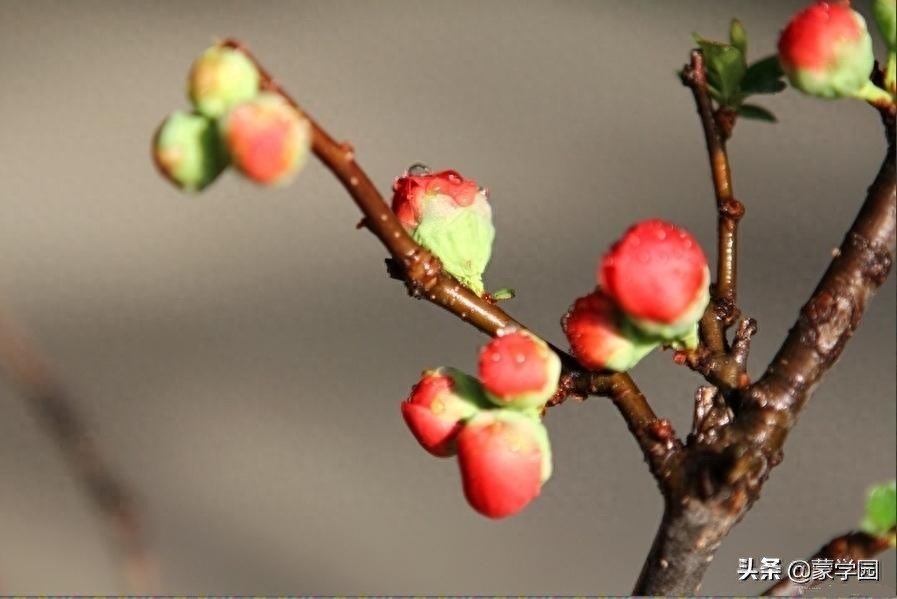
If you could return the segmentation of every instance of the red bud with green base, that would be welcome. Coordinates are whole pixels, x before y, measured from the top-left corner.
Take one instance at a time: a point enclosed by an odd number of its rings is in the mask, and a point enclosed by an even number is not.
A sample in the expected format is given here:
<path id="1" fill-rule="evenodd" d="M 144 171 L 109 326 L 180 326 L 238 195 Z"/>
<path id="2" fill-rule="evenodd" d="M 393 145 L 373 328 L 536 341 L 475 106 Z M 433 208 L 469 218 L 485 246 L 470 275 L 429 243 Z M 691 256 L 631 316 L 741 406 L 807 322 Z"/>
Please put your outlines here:
<path id="1" fill-rule="evenodd" d="M 310 122 L 278 94 L 265 92 L 260 94 L 251 100 L 237 105 L 224 116 L 220 122 L 222 136 L 233 164 L 244 176 L 261 185 L 284 185 L 290 182 L 307 162 L 311 150 L 312 134 Z"/>
<path id="2" fill-rule="evenodd" d="M 401 405 L 402 414 L 405 421 L 415 438 L 423 448 L 433 455 L 439 457 L 447 457 L 455 454 L 455 440 L 462 427 L 463 422 L 488 405 L 478 381 L 474 378 L 453 368 L 440 368 L 434 370 L 426 371 L 409 396 Z"/>
<path id="3" fill-rule="evenodd" d="M 485 192 L 473 180 L 465 178 L 453 170 L 431 173 L 421 165 L 417 165 L 395 181 L 392 208 L 413 239 L 438 257 L 446 271 L 479 296 L 484 294 L 483 274 L 490 259 L 495 232 L 492 220 L 492 211 Z"/>
<path id="4" fill-rule="evenodd" d="M 846 3 L 832 2 L 816 2 L 794 16 L 780 36 L 778 44 L 779 61 L 792 86 L 805 94 L 826 99 L 854 97 L 873 102 L 890 100 L 889 94 L 872 83 L 870 77 L 874 62 L 872 42 L 864 18 Z"/>
<path id="5" fill-rule="evenodd" d="M 592 293 L 577 299 L 562 320 L 562 326 L 570 344 L 572 352 L 584 367 L 594 370 L 611 370 L 621 372 L 629 370 L 658 345 L 658 341 L 646 341 L 639 335 L 627 335 L 628 329 L 625 325 L 624 318 L 610 299 L 599 288 Z"/>
<path id="6" fill-rule="evenodd" d="M 490 518 L 504 518 L 520 511 L 539 495 L 542 485 L 551 476 L 551 452 L 546 430 L 539 420 L 511 410 L 498 409 L 481 412 L 469 420 L 463 427 L 457 438 L 458 456 L 464 494 L 469 504 L 479 513 Z"/>
<path id="7" fill-rule="evenodd" d="M 524 410 L 541 408 L 557 389 L 561 368 L 560 359 L 544 341 L 524 330 L 509 330 L 494 338 L 481 349 L 478 362 L 478 375 L 489 399 L 498 406 Z"/>
<path id="8" fill-rule="evenodd" d="M 601 260 L 598 271 L 599 283 L 604 292 L 624 314 L 633 327 L 648 340 L 660 340 L 693 347 L 697 340 L 695 328 L 710 300 L 709 289 L 710 274 L 705 254 L 695 239 L 684 229 L 662 220 L 652 219 L 635 224 L 610 249 Z"/>

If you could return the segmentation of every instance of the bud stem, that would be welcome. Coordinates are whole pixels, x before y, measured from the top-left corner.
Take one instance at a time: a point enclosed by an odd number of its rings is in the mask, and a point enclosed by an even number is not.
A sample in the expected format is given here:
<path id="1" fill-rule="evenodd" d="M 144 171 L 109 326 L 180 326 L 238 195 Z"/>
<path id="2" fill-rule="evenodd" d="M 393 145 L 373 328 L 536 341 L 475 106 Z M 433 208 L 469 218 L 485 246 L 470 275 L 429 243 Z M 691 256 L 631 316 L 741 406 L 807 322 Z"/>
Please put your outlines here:
<path id="1" fill-rule="evenodd" d="M 877 86 L 872 81 L 868 81 L 865 86 L 854 94 L 854 97 L 864 100 L 877 107 L 885 107 L 894 104 L 894 99 L 891 94 Z"/>
<path id="2" fill-rule="evenodd" d="M 890 92 L 893 97 L 897 100 L 897 50 L 893 50 L 889 52 L 885 70 L 884 85 L 886 90 Z"/>

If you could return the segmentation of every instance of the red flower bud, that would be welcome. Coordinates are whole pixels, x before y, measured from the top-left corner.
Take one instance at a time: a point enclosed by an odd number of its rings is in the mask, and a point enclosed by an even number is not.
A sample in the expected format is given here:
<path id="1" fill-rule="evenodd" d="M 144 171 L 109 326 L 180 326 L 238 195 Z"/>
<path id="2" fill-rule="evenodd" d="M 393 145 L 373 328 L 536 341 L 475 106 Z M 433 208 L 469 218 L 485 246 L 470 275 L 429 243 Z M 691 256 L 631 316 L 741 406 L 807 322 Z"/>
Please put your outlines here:
<path id="1" fill-rule="evenodd" d="M 446 170 L 438 173 L 417 175 L 407 174 L 397 178 L 393 185 L 394 194 L 392 202 L 392 209 L 406 228 L 413 229 L 420 223 L 423 214 L 426 199 L 439 195 L 448 196 L 453 204 L 459 207 L 466 207 L 473 204 L 480 190 L 475 182 L 470 179 L 465 179 L 455 170 Z"/>
<path id="2" fill-rule="evenodd" d="M 479 413 L 466 423 L 458 436 L 458 457 L 465 497 L 471 506 L 482 515 L 492 518 L 503 518 L 520 511 L 540 493 L 541 487 L 551 474 L 551 456 L 547 433 L 540 422 L 520 413 L 507 410 L 492 410 Z"/>
<path id="3" fill-rule="evenodd" d="M 290 182 L 306 162 L 310 152 L 312 133 L 309 121 L 277 94 L 265 92 L 250 100 L 234 107 L 221 121 L 222 133 L 233 163 L 245 176 L 257 183 L 265 185 L 281 185 Z"/>
<path id="4" fill-rule="evenodd" d="M 636 327 L 648 335 L 664 339 L 675 339 L 689 332 L 700 318 L 709 300 L 709 271 L 705 255 L 696 240 L 686 231 L 672 224 L 659 220 L 647 220 L 633 226 L 610 249 L 601 260 L 598 275 L 600 286 Z"/>
<path id="5" fill-rule="evenodd" d="M 448 170 L 430 175 L 423 166 L 411 170 L 395 181 L 392 208 L 413 239 L 439 258 L 445 270 L 481 297 L 484 293 L 483 274 L 490 258 L 495 231 L 492 221 L 492 212 L 485 191 L 480 189 L 473 180 L 465 179 L 456 171 Z"/>
<path id="6" fill-rule="evenodd" d="M 464 421 L 472 416 L 486 403 L 477 379 L 451 368 L 441 368 L 425 372 L 406 400 L 401 403 L 401 410 L 406 423 L 414 436 L 423 448 L 436 457 L 446 457 L 455 454 L 455 439 Z"/>
<path id="7" fill-rule="evenodd" d="M 480 352 L 478 364 L 478 375 L 487 393 L 487 397 L 498 405 L 522 409 L 537 408 L 542 406 L 557 389 L 561 368 L 560 359 L 542 340 L 528 332 L 513 330 L 492 339 Z"/>
<path id="8" fill-rule="evenodd" d="M 874 87 L 869 80 L 874 61 L 872 42 L 863 17 L 849 7 L 849 3 L 825 2 L 816 2 L 793 17 L 779 39 L 778 48 L 781 66 L 794 87 L 807 94 L 824 98 L 835 98 L 864 95 Z"/>
<path id="9" fill-rule="evenodd" d="M 587 368 L 597 370 L 607 369 L 621 372 L 628 370 L 634 366 L 646 355 L 657 346 L 657 342 L 643 340 L 639 336 L 627 335 L 628 328 L 613 303 L 602 291 L 598 289 L 591 294 L 578 298 L 562 320 L 562 326 L 569 341 L 571 350 L 581 364 Z"/>

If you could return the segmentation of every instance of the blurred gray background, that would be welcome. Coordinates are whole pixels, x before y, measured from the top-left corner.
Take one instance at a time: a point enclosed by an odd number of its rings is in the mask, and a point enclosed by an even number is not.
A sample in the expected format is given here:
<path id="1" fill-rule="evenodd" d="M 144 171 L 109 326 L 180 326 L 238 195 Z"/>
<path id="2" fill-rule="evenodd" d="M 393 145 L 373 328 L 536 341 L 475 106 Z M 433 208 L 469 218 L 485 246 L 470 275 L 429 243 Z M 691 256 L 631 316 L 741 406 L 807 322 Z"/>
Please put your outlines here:
<path id="1" fill-rule="evenodd" d="M 518 516 L 498 522 L 479 517 L 463 501 L 456 463 L 433 459 L 417 446 L 400 417 L 399 404 L 424 368 L 448 364 L 472 371 L 483 336 L 431 304 L 408 299 L 402 285 L 385 277 L 383 250 L 371 234 L 353 229 L 360 214 L 330 174 L 315 161 L 289 189 L 261 190 L 229 173 L 204 194 L 189 198 L 162 181 L 151 165 L 148 148 L 152 131 L 169 111 L 185 107 L 185 75 L 192 60 L 217 37 L 241 37 L 306 109 L 338 138 L 353 141 L 360 162 L 383 191 L 413 161 L 454 168 L 491 188 L 498 234 L 486 287 L 514 286 L 519 295 L 506 309 L 550 340 L 565 345 L 557 320 L 574 298 L 592 288 L 597 257 L 629 224 L 654 215 L 685 225 L 713 252 L 715 219 L 707 159 L 691 96 L 673 74 L 687 60 L 692 30 L 721 40 L 733 15 L 741 17 L 750 35 L 750 59 L 772 53 L 779 30 L 804 2 L 688 1 L 675 2 L 579 1 L 52 2 L 0 0 L 0 300 L 24 322 L 71 387 L 104 451 L 140 497 L 166 593 L 427 594 L 628 594 L 656 531 L 662 503 L 638 449 L 609 400 L 596 399 L 551 410 L 547 420 L 555 451 L 555 473 L 538 500 Z M 742 226 L 740 306 L 761 323 L 751 357 L 751 375 L 761 373 L 838 245 L 883 157 L 884 143 L 878 115 L 861 102 L 815 102 L 790 90 L 760 102 L 779 115 L 779 125 L 739 122 L 731 149 L 736 193 L 749 210 Z M 857 526 L 868 484 L 895 476 L 895 284 L 891 275 L 840 362 L 810 402 L 757 506 L 726 540 L 704 583 L 707 594 L 757 594 L 766 583 L 737 581 L 738 557 L 806 558 L 831 536 Z M 5 593 L 124 593 L 102 523 L 56 450 L 11 388 L 0 381 L 0 577 Z M 633 372 L 655 409 L 686 433 L 698 378 L 658 352 Z M 895 553 L 882 554 L 882 582 L 822 588 L 819 593 L 895 594 Z"/>

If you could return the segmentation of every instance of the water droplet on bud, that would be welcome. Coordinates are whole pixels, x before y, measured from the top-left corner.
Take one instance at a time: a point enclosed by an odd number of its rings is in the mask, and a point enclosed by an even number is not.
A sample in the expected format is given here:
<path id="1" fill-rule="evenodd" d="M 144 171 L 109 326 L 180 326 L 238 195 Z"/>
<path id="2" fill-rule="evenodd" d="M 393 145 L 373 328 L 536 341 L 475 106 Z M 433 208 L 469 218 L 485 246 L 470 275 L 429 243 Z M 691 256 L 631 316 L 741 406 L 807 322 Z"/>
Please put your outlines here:
<path id="1" fill-rule="evenodd" d="M 410 176 L 419 176 L 428 175 L 431 173 L 431 169 L 426 165 L 422 163 L 415 163 L 408 167 L 406 173 Z"/>

